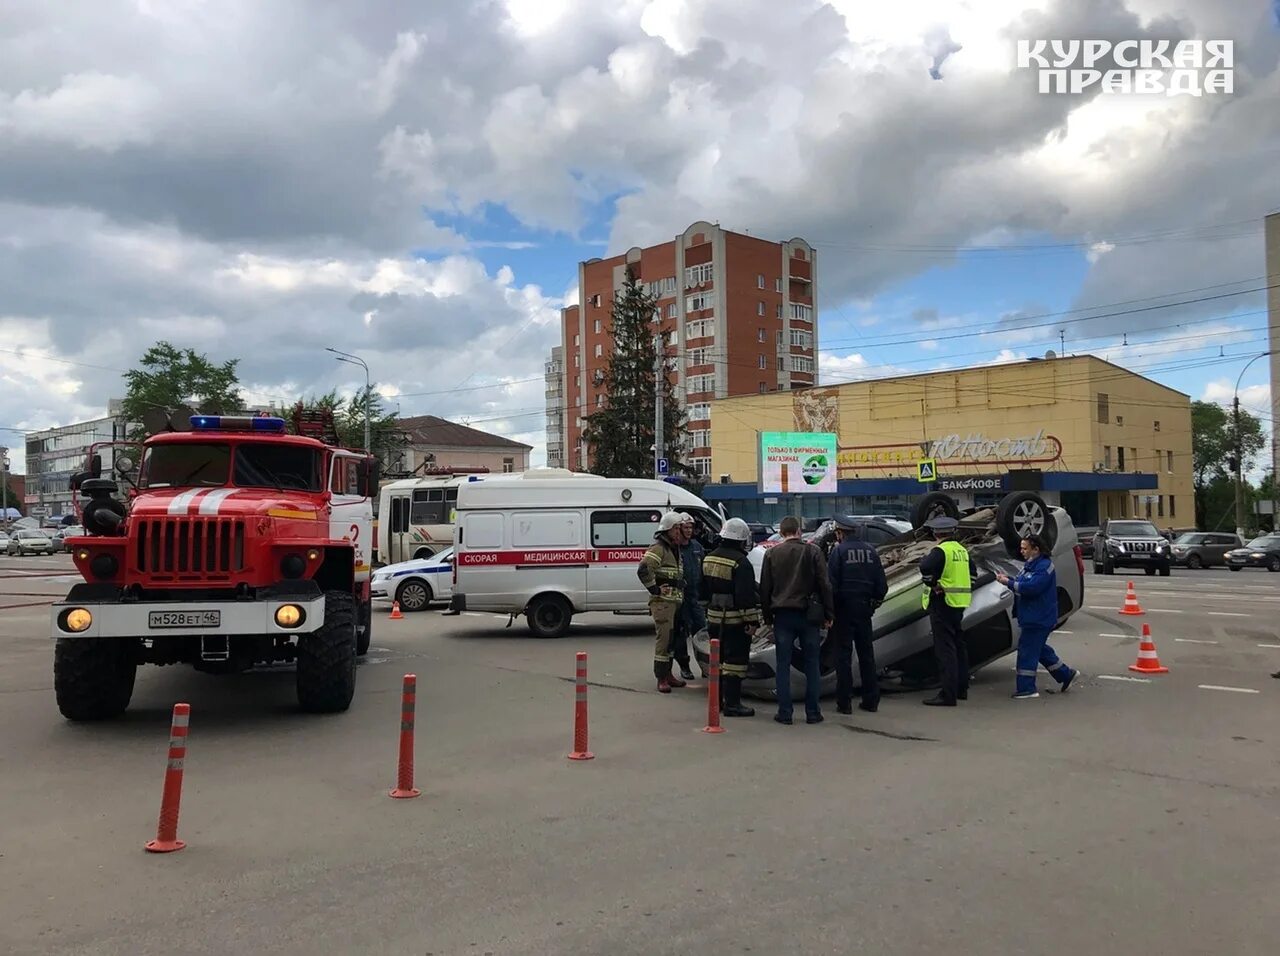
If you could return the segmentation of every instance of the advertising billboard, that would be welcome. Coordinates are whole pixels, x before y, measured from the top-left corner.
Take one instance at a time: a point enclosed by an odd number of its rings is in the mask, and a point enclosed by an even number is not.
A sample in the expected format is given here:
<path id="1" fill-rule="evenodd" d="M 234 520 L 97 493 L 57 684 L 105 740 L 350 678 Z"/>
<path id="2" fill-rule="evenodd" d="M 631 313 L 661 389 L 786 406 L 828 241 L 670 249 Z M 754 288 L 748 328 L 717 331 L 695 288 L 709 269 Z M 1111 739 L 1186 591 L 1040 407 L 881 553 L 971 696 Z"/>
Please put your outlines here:
<path id="1" fill-rule="evenodd" d="M 837 435 L 833 433 L 815 432 L 762 432 L 760 436 L 760 476 L 759 489 L 762 494 L 801 494 L 812 493 L 833 494 L 837 493 L 838 471 Z"/>

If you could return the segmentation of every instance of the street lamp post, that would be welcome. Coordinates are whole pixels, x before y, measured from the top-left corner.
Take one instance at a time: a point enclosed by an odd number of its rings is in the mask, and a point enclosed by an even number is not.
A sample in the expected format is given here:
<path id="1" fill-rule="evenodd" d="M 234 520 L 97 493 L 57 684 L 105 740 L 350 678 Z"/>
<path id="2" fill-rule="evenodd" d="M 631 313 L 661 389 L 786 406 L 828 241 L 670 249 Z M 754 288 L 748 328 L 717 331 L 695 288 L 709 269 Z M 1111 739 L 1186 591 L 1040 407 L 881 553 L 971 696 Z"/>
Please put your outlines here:
<path id="1" fill-rule="evenodd" d="M 371 386 L 369 369 L 366 362 L 358 356 L 335 349 L 328 346 L 326 350 L 336 355 L 338 361 L 360 366 L 364 369 L 366 377 L 366 389 L 364 405 L 364 447 L 366 451 L 371 451 L 370 425 L 369 408 L 371 397 Z"/>
<path id="2" fill-rule="evenodd" d="M 1244 520 L 1242 442 L 1241 438 L 1240 417 L 1239 387 L 1244 374 L 1255 361 L 1273 354 L 1273 350 L 1267 350 L 1252 357 L 1244 366 L 1238 376 L 1233 393 L 1233 417 L 1235 472 L 1235 503 L 1236 533 L 1243 539 L 1245 533 Z"/>

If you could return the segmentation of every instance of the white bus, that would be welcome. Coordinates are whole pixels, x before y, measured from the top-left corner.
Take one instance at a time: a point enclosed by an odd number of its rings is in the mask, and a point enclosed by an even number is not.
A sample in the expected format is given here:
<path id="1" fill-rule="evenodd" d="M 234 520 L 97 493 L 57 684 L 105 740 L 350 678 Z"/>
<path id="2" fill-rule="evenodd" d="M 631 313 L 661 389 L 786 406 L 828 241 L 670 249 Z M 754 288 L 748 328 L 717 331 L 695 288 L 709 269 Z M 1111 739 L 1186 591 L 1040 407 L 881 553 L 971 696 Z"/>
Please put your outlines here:
<path id="1" fill-rule="evenodd" d="M 419 477 L 392 481 L 380 488 L 377 541 L 379 564 L 392 564 L 407 560 L 428 558 L 453 544 L 455 514 L 458 486 L 471 481 L 479 481 L 488 473 L 487 469 L 445 469 Z"/>

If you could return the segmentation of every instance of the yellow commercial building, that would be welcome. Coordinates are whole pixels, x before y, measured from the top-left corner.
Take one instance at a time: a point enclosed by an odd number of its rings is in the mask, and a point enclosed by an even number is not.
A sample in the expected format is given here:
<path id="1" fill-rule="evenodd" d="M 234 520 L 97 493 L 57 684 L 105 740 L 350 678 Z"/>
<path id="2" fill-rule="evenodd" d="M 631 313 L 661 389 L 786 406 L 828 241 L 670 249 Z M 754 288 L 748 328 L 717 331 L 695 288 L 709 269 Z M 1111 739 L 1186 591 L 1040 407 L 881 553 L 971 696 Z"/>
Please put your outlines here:
<path id="1" fill-rule="evenodd" d="M 1032 490 L 1065 509 L 1079 528 L 1110 518 L 1149 516 L 1161 529 L 1194 527 L 1190 396 L 1092 356 L 1038 360 L 723 399 L 712 404 L 712 475 L 704 496 L 746 519 L 772 521 L 789 512 L 815 518 L 833 513 L 906 512 L 913 498 L 930 491 L 948 491 L 965 507 L 992 504 L 1010 490 Z M 795 494 L 761 490 L 761 435 L 780 432 L 835 434 L 838 476 L 834 492 Z"/>

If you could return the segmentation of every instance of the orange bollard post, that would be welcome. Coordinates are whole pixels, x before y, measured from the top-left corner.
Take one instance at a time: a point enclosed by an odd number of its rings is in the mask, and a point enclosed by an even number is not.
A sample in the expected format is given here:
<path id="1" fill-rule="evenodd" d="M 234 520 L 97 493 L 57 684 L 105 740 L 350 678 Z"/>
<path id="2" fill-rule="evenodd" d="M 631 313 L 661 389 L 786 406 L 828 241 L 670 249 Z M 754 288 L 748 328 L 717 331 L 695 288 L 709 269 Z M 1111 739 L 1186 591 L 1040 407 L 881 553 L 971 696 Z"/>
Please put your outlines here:
<path id="1" fill-rule="evenodd" d="M 156 838 L 145 845 L 147 852 L 166 853 L 181 850 L 187 845 L 177 838 L 177 833 L 190 709 L 187 703 L 174 704 L 172 716 L 167 768 L 164 781 L 161 807 Z"/>
<path id="2" fill-rule="evenodd" d="M 390 797 L 398 799 L 406 799 L 420 796 L 420 791 L 414 787 L 414 737 L 416 706 L 416 674 L 405 674 L 403 681 L 401 726 L 400 731 L 397 787 L 389 792 Z"/>
<path id="3" fill-rule="evenodd" d="M 710 657 L 708 687 L 708 722 L 701 732 L 712 734 L 724 733 L 725 729 L 721 725 L 721 718 L 719 698 L 720 666 L 720 640 L 713 637 L 710 641 Z"/>
<path id="4" fill-rule="evenodd" d="M 594 754 L 588 750 L 587 652 L 577 652 L 576 657 L 575 719 L 574 724 L 574 750 L 567 756 L 569 760 L 582 761 L 594 759 Z"/>

